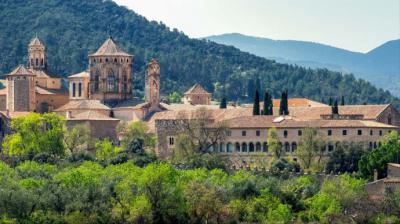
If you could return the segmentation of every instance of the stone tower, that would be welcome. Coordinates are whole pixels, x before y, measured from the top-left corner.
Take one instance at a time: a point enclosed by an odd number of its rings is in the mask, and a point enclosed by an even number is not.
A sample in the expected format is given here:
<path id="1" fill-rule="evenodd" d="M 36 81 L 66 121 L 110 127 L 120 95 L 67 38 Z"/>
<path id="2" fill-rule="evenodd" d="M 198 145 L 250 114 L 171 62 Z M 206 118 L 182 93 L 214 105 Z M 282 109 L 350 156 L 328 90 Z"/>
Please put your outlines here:
<path id="1" fill-rule="evenodd" d="M 34 111 L 36 106 L 35 91 L 35 76 L 32 72 L 27 69 L 22 65 L 20 65 L 9 74 L 6 76 L 7 82 L 7 108 L 10 112 L 21 111 Z"/>
<path id="2" fill-rule="evenodd" d="M 28 67 L 31 69 L 38 70 L 42 70 L 46 68 L 46 61 L 45 46 L 39 38 L 37 34 L 36 35 L 31 41 L 28 47 L 28 54 L 29 52 L 28 59 Z"/>
<path id="3" fill-rule="evenodd" d="M 97 52 L 89 56 L 90 89 L 90 94 L 89 98 L 92 99 L 99 100 L 105 103 L 113 104 L 123 100 L 130 99 L 132 96 L 132 72 L 133 56 L 126 53 L 117 46 L 112 37 L 109 37 L 97 51 Z"/>
<path id="4" fill-rule="evenodd" d="M 145 85 L 145 98 L 146 102 L 150 103 L 150 108 L 154 108 L 158 107 L 160 100 L 160 67 L 156 60 L 152 59 L 148 65 L 147 72 L 146 70 Z"/>

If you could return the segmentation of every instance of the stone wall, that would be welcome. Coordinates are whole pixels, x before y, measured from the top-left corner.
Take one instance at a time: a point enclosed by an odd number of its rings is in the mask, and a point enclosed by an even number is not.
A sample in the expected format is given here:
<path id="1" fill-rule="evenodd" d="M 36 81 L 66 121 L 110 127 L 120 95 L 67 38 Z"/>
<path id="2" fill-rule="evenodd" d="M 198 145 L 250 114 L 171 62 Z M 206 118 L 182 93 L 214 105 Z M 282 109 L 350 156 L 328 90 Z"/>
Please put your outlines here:
<path id="1" fill-rule="evenodd" d="M 89 126 L 91 133 L 91 137 L 97 139 L 103 139 L 107 138 L 114 142 L 117 142 L 117 137 L 116 128 L 119 122 L 119 120 L 67 120 L 67 124 L 68 128 L 71 128 L 79 124 L 84 124 L 88 126 Z"/>
<path id="2" fill-rule="evenodd" d="M 7 96 L 5 95 L 0 95 L 0 111 L 6 111 L 6 106 L 7 108 L 6 102 L 7 104 L 6 100 Z"/>
<path id="3" fill-rule="evenodd" d="M 391 178 L 400 178 L 400 165 L 398 164 L 390 164 L 389 162 L 388 167 L 388 177 Z"/>
<path id="4" fill-rule="evenodd" d="M 377 120 L 377 121 L 388 124 L 394 125 L 396 126 L 400 126 L 400 113 L 391 105 L 390 105 L 380 114 Z"/>
<path id="5" fill-rule="evenodd" d="M 170 137 L 174 138 L 174 141 L 176 141 L 177 136 L 183 132 L 183 129 L 178 120 L 156 120 L 156 125 L 155 123 L 156 131 L 157 143 L 156 148 L 156 152 L 157 156 L 161 158 L 165 158 L 169 156 L 172 152 L 174 145 L 170 145 L 169 143 L 169 139 Z"/>

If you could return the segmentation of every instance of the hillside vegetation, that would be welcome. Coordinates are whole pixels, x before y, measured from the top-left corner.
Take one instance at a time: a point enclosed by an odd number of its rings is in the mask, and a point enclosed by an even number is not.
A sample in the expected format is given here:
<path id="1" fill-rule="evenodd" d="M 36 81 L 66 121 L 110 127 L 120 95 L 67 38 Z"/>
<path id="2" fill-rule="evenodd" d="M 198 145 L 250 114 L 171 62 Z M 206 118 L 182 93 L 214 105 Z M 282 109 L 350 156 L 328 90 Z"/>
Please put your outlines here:
<path id="1" fill-rule="evenodd" d="M 326 70 L 313 70 L 282 64 L 246 53 L 235 48 L 217 44 L 209 41 L 191 39 L 177 30 L 171 30 L 162 23 L 151 22 L 134 12 L 111 1 L 93 0 L 82 1 L 76 0 L 18 0 L 8 1 L 2 0 L 0 4 L 0 16 L 4 22 L 0 23 L 0 73 L 7 74 L 13 67 L 27 61 L 26 47 L 36 31 L 47 45 L 50 69 L 54 72 L 64 76 L 79 72 L 87 68 L 87 55 L 94 52 L 111 33 L 114 38 L 124 50 L 135 55 L 134 69 L 135 75 L 135 89 L 142 89 L 145 66 L 152 57 L 157 58 L 162 68 L 162 93 L 167 94 L 175 90 L 182 92 L 196 82 L 201 83 L 208 90 L 216 93 L 217 99 L 226 94 L 228 100 L 243 101 L 250 101 L 247 88 L 249 80 L 255 81 L 260 78 L 261 88 L 271 90 L 276 98 L 283 89 L 287 89 L 291 97 L 307 97 L 315 100 L 326 101 L 330 96 L 337 97 L 344 95 L 347 103 L 385 103 L 390 102 L 400 106 L 399 101 L 388 92 L 376 88 L 366 81 L 358 80 L 352 76 Z"/>

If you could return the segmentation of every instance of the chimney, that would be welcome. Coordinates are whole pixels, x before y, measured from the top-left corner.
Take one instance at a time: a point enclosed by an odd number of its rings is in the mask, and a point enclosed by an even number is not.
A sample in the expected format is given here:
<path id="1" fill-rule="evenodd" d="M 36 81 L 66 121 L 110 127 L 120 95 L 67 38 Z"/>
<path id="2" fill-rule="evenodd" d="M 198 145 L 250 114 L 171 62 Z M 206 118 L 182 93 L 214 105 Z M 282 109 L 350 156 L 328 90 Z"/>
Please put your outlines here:
<path id="1" fill-rule="evenodd" d="M 66 111 L 66 119 L 70 119 L 71 117 L 71 111 Z"/>
<path id="2" fill-rule="evenodd" d="M 377 181 L 378 179 L 378 174 L 377 169 L 374 169 L 374 181 Z"/>

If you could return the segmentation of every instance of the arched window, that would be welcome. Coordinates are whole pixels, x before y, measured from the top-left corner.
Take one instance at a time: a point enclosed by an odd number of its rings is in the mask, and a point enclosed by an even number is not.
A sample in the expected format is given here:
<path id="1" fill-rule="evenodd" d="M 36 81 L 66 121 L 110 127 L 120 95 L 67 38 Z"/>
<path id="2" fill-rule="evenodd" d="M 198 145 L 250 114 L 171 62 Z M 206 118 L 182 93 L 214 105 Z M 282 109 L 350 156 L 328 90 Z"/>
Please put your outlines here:
<path id="1" fill-rule="evenodd" d="M 294 152 L 297 148 L 297 143 L 296 142 L 292 142 L 292 151 Z"/>
<path id="2" fill-rule="evenodd" d="M 254 143 L 250 142 L 252 143 L 249 143 L 249 152 L 254 152 L 255 147 L 254 149 Z"/>
<path id="3" fill-rule="evenodd" d="M 290 146 L 289 142 L 285 142 L 285 152 L 290 152 Z"/>
<path id="4" fill-rule="evenodd" d="M 36 58 L 36 66 L 40 65 L 39 64 L 39 60 L 40 59 Z"/>
<path id="5" fill-rule="evenodd" d="M 258 142 L 256 144 L 256 152 L 261 152 L 261 144 L 262 143 Z"/>
<path id="6" fill-rule="evenodd" d="M 225 152 L 225 151 L 224 148 L 225 150 L 224 143 L 220 143 L 219 148 L 220 153 L 221 152 Z"/>
<path id="7" fill-rule="evenodd" d="M 72 97 L 75 97 L 76 95 L 76 83 L 73 83 L 72 86 Z"/>
<path id="8" fill-rule="evenodd" d="M 240 152 L 240 143 L 236 142 L 235 145 L 235 150 L 236 152 Z"/>
<path id="9" fill-rule="evenodd" d="M 247 143 L 243 142 L 242 145 L 242 152 L 248 152 L 247 147 Z"/>
<path id="10" fill-rule="evenodd" d="M 229 153 L 233 152 L 233 144 L 229 142 L 228 142 L 226 146 L 226 151 Z"/>
<path id="11" fill-rule="evenodd" d="M 268 143 L 267 142 L 263 142 L 263 152 L 268 152 Z"/>
<path id="12" fill-rule="evenodd" d="M 117 63 L 117 59 L 115 57 L 114 62 L 115 63 Z"/>
<path id="13" fill-rule="evenodd" d="M 78 85 L 78 97 L 81 97 L 82 95 L 82 85 L 81 81 Z"/>
<path id="14" fill-rule="evenodd" d="M 110 73 L 107 77 L 107 92 L 116 92 L 116 88 L 115 77 L 111 71 Z"/>
<path id="15" fill-rule="evenodd" d="M 100 91 L 99 90 L 100 76 L 97 74 L 95 74 L 94 77 L 94 91 L 96 92 Z"/>
<path id="16" fill-rule="evenodd" d="M 41 66 L 44 66 L 44 59 L 42 57 L 41 62 Z"/>

